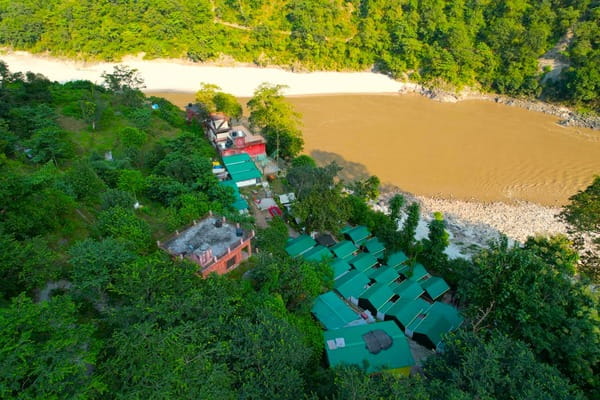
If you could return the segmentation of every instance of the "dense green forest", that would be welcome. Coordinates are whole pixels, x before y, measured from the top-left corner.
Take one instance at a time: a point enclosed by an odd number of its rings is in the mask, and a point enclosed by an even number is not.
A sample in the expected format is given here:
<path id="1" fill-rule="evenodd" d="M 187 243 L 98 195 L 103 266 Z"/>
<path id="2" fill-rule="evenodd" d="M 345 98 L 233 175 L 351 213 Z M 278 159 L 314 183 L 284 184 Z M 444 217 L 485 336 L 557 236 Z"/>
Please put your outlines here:
<path id="1" fill-rule="evenodd" d="M 349 184 L 355 194 L 346 195 L 335 165 L 319 167 L 306 155 L 292 160 L 285 183 L 298 193 L 297 213 L 319 217 L 305 220 L 309 229 L 338 230 L 343 220 L 368 226 L 391 249 L 402 249 L 453 284 L 467 320 L 466 327 L 447 339 L 444 353 L 428 358 L 420 374 L 403 379 L 383 373 L 369 376 L 357 368 L 327 368 L 323 354 L 322 329 L 309 313 L 313 299 L 332 285 L 329 266 L 290 258 L 283 250 L 288 230 L 281 218 L 257 233 L 256 246 L 262 251 L 233 273 L 201 279 L 194 274 L 196 267 L 186 261 L 174 261 L 156 247 L 155 240 L 212 210 L 249 227 L 253 219 L 237 215 L 229 209 L 233 194 L 216 183 L 210 162 L 216 155 L 197 124 L 186 125 L 181 110 L 161 98 L 147 98 L 135 88 L 142 82 L 133 70 L 117 70 L 106 74 L 104 87 L 81 81 L 59 84 L 34 74 L 13 74 L 0 62 L 0 351 L 0 397 L 4 399 L 417 399 L 594 399 L 599 397 L 600 328 L 597 293 L 591 291 L 584 270 L 577 264 L 578 256 L 565 237 L 532 238 L 522 247 L 511 247 L 503 239 L 470 260 L 449 260 L 443 252 L 448 243 L 441 214 L 430 223 L 430 236 L 420 242 L 414 238 L 420 208 L 398 196 L 392 199 L 390 216 L 370 209 L 365 200 L 376 197 L 379 181 L 374 177 Z M 597 232 L 600 177 L 590 189 L 575 196 L 564 216 L 581 232 Z M 401 212 L 408 215 L 401 231 L 395 228 Z M 250 279 L 240 278 L 244 270 L 251 270 Z"/>
<path id="2" fill-rule="evenodd" d="M 79 58 L 115 60 L 124 55 L 144 52 L 148 58 L 164 57 L 187 58 L 196 61 L 207 61 L 228 55 L 239 61 L 263 65 L 276 64 L 300 69 L 361 70 L 374 67 L 399 78 L 405 78 L 445 88 L 459 88 L 466 85 L 483 90 L 512 95 L 541 96 L 547 100 L 561 101 L 597 111 L 600 106 L 600 4 L 597 0 L 323 0 L 186 0 L 126 0 L 76 1 L 0 0 L 0 44 L 14 48 Z M 541 81 L 545 73 L 538 65 L 538 59 L 566 35 L 570 39 L 560 56 L 568 65 L 557 78 Z"/>

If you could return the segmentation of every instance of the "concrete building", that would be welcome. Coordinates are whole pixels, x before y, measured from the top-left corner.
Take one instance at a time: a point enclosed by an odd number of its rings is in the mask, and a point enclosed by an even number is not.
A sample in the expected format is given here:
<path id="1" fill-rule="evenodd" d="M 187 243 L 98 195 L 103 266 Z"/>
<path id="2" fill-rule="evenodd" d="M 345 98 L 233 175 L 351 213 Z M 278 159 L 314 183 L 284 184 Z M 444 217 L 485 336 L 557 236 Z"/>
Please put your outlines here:
<path id="1" fill-rule="evenodd" d="M 192 226 L 181 232 L 177 232 L 175 236 L 163 243 L 159 243 L 159 247 L 176 257 L 185 258 L 195 263 L 200 267 L 197 273 L 205 277 L 211 273 L 224 274 L 234 269 L 244 260 L 252 255 L 251 240 L 254 236 L 254 231 L 247 231 L 239 227 L 239 224 L 228 224 L 224 217 L 209 216 L 196 222 Z"/>

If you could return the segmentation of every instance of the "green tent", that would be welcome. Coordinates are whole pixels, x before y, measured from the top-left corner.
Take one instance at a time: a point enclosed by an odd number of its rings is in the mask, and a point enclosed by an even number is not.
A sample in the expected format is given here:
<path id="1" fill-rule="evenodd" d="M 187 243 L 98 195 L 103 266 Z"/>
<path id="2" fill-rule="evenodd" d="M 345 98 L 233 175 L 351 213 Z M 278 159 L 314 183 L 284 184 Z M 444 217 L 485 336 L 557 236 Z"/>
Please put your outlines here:
<path id="1" fill-rule="evenodd" d="M 421 296 L 424 292 L 422 286 L 417 282 L 413 281 L 409 279 L 407 279 L 399 283 L 397 282 L 390 283 L 390 287 L 393 292 L 398 295 L 403 299 L 415 299 Z"/>
<path id="2" fill-rule="evenodd" d="M 373 237 L 373 238 L 367 240 L 363 245 L 367 252 L 379 259 L 382 259 L 384 255 L 385 249 L 385 247 L 377 237 Z"/>
<path id="3" fill-rule="evenodd" d="M 398 267 L 397 270 L 399 273 L 412 280 L 418 281 L 426 277 L 431 276 L 429 274 L 423 265 L 419 263 L 415 263 L 413 266 L 407 265 Z"/>
<path id="4" fill-rule="evenodd" d="M 343 233 L 357 246 L 362 245 L 371 235 L 371 233 L 365 226 L 359 225 Z"/>
<path id="5" fill-rule="evenodd" d="M 289 239 L 287 244 L 285 248 L 286 252 L 292 257 L 296 257 L 303 254 L 314 247 L 317 243 L 310 236 L 306 235 L 302 235 L 292 239 Z"/>
<path id="6" fill-rule="evenodd" d="M 401 250 L 390 255 L 388 258 L 386 265 L 393 268 L 397 268 L 401 267 L 401 263 L 402 264 L 408 260 L 408 258 L 405 253 L 404 254 Z"/>
<path id="7" fill-rule="evenodd" d="M 248 210 L 249 206 L 246 200 L 242 198 L 239 189 L 236 184 L 233 180 L 227 180 L 222 182 L 221 180 L 220 185 L 224 187 L 229 187 L 233 189 L 234 195 L 234 201 L 231 205 L 233 208 L 241 212 Z"/>
<path id="8" fill-rule="evenodd" d="M 431 304 L 420 298 L 415 299 L 399 299 L 384 311 L 386 320 L 391 319 L 395 321 L 403 329 L 412 322 L 420 315 L 430 308 Z"/>
<path id="9" fill-rule="evenodd" d="M 431 277 L 431 278 L 423 280 L 420 284 L 432 300 L 436 300 L 440 297 L 450 289 L 449 285 L 445 281 L 445 280 L 439 277 Z"/>
<path id="10" fill-rule="evenodd" d="M 353 255 L 357 250 L 356 246 L 350 241 L 345 240 L 338 243 L 331 247 L 331 251 L 338 257 L 342 259 L 349 259 L 353 257 Z"/>
<path id="11" fill-rule="evenodd" d="M 334 281 L 334 287 L 344 298 L 349 299 L 357 303 L 359 297 L 365 290 L 370 281 L 368 277 L 362 272 L 356 270 L 352 270 Z"/>
<path id="12" fill-rule="evenodd" d="M 347 304 L 334 293 L 330 291 L 317 297 L 312 308 L 311 312 L 321 323 L 327 330 L 338 329 L 346 326 L 352 322 L 361 319 L 359 315 Z"/>
<path id="13" fill-rule="evenodd" d="M 409 324 L 407 326 L 405 330 L 407 335 L 424 346 L 433 349 L 439 349 L 442 342 L 443 335 L 456 329 L 462 324 L 463 319 L 455 308 L 449 305 L 439 302 L 435 302 L 430 308 Z"/>
<path id="14" fill-rule="evenodd" d="M 394 281 L 399 278 L 399 274 L 392 268 L 385 266 L 378 268 L 371 268 L 366 272 L 367 276 L 372 279 L 379 283 L 383 283 L 388 284 Z"/>
<path id="15" fill-rule="evenodd" d="M 378 263 L 377 259 L 368 253 L 360 253 L 348 261 L 350 265 L 351 265 L 356 269 L 362 272 L 365 272 L 370 269 L 374 267 Z"/>
<path id="16" fill-rule="evenodd" d="M 329 249 L 323 246 L 319 245 L 314 247 L 301 255 L 307 261 L 322 261 L 327 258 L 331 259 L 333 256 Z"/>
<path id="17" fill-rule="evenodd" d="M 378 311 L 394 296 L 394 292 L 390 288 L 389 286 L 385 284 L 376 283 L 371 286 L 365 291 L 359 295 L 359 304 L 362 308 L 370 310 L 373 314 L 377 314 Z"/>
<path id="18" fill-rule="evenodd" d="M 335 258 L 331 264 L 330 264 L 333 270 L 333 274 L 334 280 L 335 280 L 339 278 L 351 270 L 351 266 L 344 260 L 339 258 Z"/>
<path id="19" fill-rule="evenodd" d="M 346 365 L 354 365 L 364 369 L 367 374 L 387 370 L 401 374 L 408 375 L 414 362 L 406 337 L 393 321 L 376 323 L 354 326 L 324 332 L 324 340 L 327 357 L 331 367 Z"/>

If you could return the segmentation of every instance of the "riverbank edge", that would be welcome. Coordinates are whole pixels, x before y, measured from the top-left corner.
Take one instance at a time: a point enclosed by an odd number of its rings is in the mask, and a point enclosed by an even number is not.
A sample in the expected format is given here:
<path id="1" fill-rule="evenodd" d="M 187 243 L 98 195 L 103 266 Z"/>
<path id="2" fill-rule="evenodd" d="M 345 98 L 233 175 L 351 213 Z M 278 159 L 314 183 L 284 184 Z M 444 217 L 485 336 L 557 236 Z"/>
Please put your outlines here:
<path id="1" fill-rule="evenodd" d="M 580 127 L 596 130 L 600 130 L 600 115 L 585 115 L 563 105 L 554 104 L 532 99 L 521 99 L 498 94 L 480 92 L 468 89 L 461 91 L 449 91 L 416 83 L 411 85 L 405 85 L 400 91 L 402 94 L 415 93 L 433 100 L 450 103 L 471 100 L 484 100 L 537 112 L 548 114 L 560 118 L 558 124 L 563 126 Z"/>
<path id="2" fill-rule="evenodd" d="M 259 70 L 269 68 L 273 68 L 296 74 L 303 73 L 318 73 L 325 72 L 335 74 L 345 74 L 361 72 L 366 72 L 385 76 L 399 85 L 400 90 L 391 90 L 387 92 L 377 91 L 371 92 L 376 94 L 389 93 L 409 94 L 414 93 L 436 101 L 452 103 L 469 100 L 483 100 L 543 113 L 554 116 L 559 118 L 558 124 L 563 126 L 588 128 L 594 130 L 600 130 L 600 115 L 585 115 L 563 105 L 548 103 L 532 99 L 521 99 L 498 94 L 481 92 L 472 88 L 459 91 L 447 90 L 407 80 L 395 80 L 388 75 L 373 70 L 367 71 L 299 71 L 292 66 L 273 65 L 259 66 L 255 64 L 239 62 L 227 57 L 210 62 L 197 63 L 190 60 L 181 58 L 159 59 L 144 59 L 144 53 L 122 57 L 120 61 L 115 63 L 127 65 L 128 62 L 135 62 L 144 61 L 157 64 L 164 63 L 199 67 L 236 68 L 251 68 Z M 105 63 L 108 61 L 94 60 L 84 60 L 53 55 L 49 52 L 35 53 L 11 49 L 6 47 L 0 47 L 0 55 L 19 54 L 41 59 L 52 60 L 58 62 L 80 64 L 86 67 Z M 315 95 L 323 95 L 324 93 L 306 93 L 302 96 Z M 156 91 L 167 91 L 163 89 L 148 89 L 149 92 Z M 173 92 L 190 93 L 187 91 L 173 90 Z M 333 91 L 328 94 L 334 95 L 339 93 Z M 356 91 L 361 94 L 368 94 L 368 92 Z"/>
<path id="3" fill-rule="evenodd" d="M 567 235 L 568 231 L 567 225 L 558 219 L 561 208 L 544 206 L 534 203 L 521 201 L 511 204 L 500 202 L 484 202 L 430 197 L 412 194 L 395 187 L 386 187 L 381 190 L 380 197 L 370 205 L 376 210 L 387 213 L 389 201 L 394 195 L 399 194 L 405 198 L 407 204 L 417 202 L 421 207 L 421 219 L 417 234 L 419 239 L 427 236 L 427 224 L 431 221 L 433 212 L 441 212 L 447 223 L 447 230 L 450 234 L 450 244 L 447 252 L 453 259 L 459 256 L 470 257 L 481 249 L 487 247 L 490 242 L 498 239 L 502 235 L 507 236 L 511 243 L 524 243 L 528 237 L 538 235 L 553 235 L 560 234 Z"/>

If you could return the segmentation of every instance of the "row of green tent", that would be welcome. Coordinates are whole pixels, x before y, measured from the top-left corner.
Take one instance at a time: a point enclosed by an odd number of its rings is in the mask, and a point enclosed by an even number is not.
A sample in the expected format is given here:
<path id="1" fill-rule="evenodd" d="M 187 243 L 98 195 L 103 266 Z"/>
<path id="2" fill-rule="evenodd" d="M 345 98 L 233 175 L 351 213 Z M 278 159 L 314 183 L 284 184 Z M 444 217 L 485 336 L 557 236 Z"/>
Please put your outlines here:
<path id="1" fill-rule="evenodd" d="M 393 253 L 385 260 L 385 246 L 363 226 L 343 228 L 345 239 L 328 247 L 319 244 L 307 234 L 287 241 L 286 252 L 293 257 L 301 257 L 309 261 L 329 261 L 334 277 L 334 290 L 318 296 L 311 311 L 325 328 L 325 347 L 330 365 L 353 364 L 365 367 L 368 373 L 384 369 L 406 375 L 414 363 L 406 336 L 431 349 L 442 350 L 442 335 L 458 328 L 464 320 L 453 306 L 436 301 L 450 288 L 442 278 L 431 276 L 421 263 L 410 264 L 404 252 Z M 382 348 L 374 354 L 374 337 L 393 343 L 387 348 Z M 368 315 L 375 315 L 381 322 L 367 323 Z M 358 307 L 368 311 L 359 315 Z M 372 335 L 368 332 L 378 332 Z"/>

